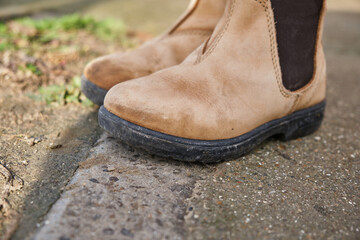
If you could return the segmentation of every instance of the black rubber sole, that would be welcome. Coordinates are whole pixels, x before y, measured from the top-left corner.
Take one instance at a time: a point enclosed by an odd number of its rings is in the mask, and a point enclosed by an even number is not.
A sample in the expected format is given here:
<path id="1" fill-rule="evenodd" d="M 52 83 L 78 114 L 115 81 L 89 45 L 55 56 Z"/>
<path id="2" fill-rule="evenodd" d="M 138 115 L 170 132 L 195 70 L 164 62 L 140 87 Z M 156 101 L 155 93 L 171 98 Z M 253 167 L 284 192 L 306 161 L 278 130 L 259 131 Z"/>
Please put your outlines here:
<path id="1" fill-rule="evenodd" d="M 100 109 L 98 117 L 100 126 L 115 137 L 121 140 L 131 146 L 162 157 L 171 158 L 182 161 L 193 162 L 213 163 L 238 158 L 249 152 L 262 142 L 271 137 L 277 137 L 285 141 L 305 136 L 314 133 L 320 126 L 323 120 L 326 102 L 323 102 L 317 105 L 294 113 L 285 117 L 271 121 L 245 134 L 235 138 L 223 140 L 208 141 L 187 139 L 173 136 L 154 131 L 137 125 L 122 119 L 106 110 L 103 106 Z"/>
<path id="2" fill-rule="evenodd" d="M 81 79 L 81 89 L 85 96 L 94 103 L 100 106 L 103 105 L 104 100 L 106 93 L 107 95 L 107 90 L 101 88 L 97 86 L 93 83 L 91 81 L 87 80 L 85 76 L 82 76 Z"/>

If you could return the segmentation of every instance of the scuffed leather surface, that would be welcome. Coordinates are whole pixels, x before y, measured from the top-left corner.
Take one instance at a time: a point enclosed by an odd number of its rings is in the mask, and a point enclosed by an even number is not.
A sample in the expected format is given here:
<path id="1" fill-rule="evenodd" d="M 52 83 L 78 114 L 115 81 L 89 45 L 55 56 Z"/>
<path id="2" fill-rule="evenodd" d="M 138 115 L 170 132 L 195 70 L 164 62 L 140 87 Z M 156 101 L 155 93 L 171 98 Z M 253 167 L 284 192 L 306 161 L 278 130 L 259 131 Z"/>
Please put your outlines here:
<path id="1" fill-rule="evenodd" d="M 138 49 L 130 52 L 111 54 L 94 60 L 87 65 L 85 69 L 84 74 L 87 79 L 103 89 L 108 90 L 113 86 L 118 83 L 148 75 L 165 68 L 179 64 L 193 51 L 207 39 L 208 39 L 217 23 L 223 14 L 226 0 L 198 0 L 192 4 L 187 13 L 178 21 L 173 28 L 161 36 L 145 44 Z"/>
<path id="2" fill-rule="evenodd" d="M 217 26 L 211 39 L 200 47 L 181 64 L 158 72 L 149 76 L 115 85 L 107 94 L 104 105 L 107 110 L 128 121 L 153 130 L 179 137 L 202 140 L 216 140 L 233 138 L 248 132 L 261 125 L 272 120 L 286 116 L 294 111 L 312 106 L 324 100 L 325 94 L 318 87 L 325 84 L 324 65 L 323 54 L 317 54 L 318 58 L 316 72 L 316 78 L 305 88 L 300 91 L 292 92 L 285 89 L 282 83 L 275 32 L 275 25 L 270 1 L 250 0 L 230 0 L 226 9 L 226 13 Z M 322 53 L 321 46 L 317 50 Z"/>

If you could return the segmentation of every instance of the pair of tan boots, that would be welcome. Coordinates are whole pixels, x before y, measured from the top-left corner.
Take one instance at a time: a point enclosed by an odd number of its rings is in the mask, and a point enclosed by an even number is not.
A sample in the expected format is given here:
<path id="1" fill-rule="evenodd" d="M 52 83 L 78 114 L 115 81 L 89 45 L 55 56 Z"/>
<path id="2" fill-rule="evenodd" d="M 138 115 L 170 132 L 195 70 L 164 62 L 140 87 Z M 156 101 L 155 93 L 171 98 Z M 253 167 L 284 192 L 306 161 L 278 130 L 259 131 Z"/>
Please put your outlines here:
<path id="1" fill-rule="evenodd" d="M 326 85 L 326 67 L 322 44 L 323 10 L 321 15 L 315 51 L 314 72 L 312 79 L 307 85 L 295 91 L 291 91 L 284 87 L 278 51 L 274 14 L 270 0 L 196 0 L 191 2 L 189 9 L 173 28 L 161 36 L 132 52 L 108 55 L 94 60 L 86 67 L 82 81 L 82 90 L 89 99 L 102 106 L 99 112 L 99 123 L 101 127 L 126 143 L 156 155 L 184 161 L 215 162 L 237 158 L 247 153 L 267 138 L 275 136 L 288 140 L 311 134 L 320 127 L 324 114 Z"/>

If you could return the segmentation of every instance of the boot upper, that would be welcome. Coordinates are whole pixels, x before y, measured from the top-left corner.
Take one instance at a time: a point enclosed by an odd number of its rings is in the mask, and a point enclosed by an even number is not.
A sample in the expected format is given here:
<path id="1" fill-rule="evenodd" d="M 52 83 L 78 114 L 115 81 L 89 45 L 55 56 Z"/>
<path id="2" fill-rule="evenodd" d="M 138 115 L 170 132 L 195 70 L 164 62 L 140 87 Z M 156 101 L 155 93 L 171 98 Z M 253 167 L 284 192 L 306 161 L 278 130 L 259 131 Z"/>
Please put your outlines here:
<path id="1" fill-rule="evenodd" d="M 285 116 L 295 111 L 309 107 L 321 102 L 325 99 L 326 74 L 325 60 L 321 44 L 322 26 L 319 30 L 319 36 L 316 48 L 316 64 L 313 78 L 309 84 L 296 91 L 289 91 L 283 86 L 276 41 L 275 23 L 270 1 L 264 0 L 229 0 L 226 9 L 226 13 L 220 21 L 211 38 L 194 52 L 181 64 L 158 72 L 149 76 L 116 85 L 107 94 L 104 105 L 106 109 L 121 118 L 146 128 L 182 138 L 202 140 L 217 140 L 233 138 L 244 134 L 265 123 Z"/>
<path id="2" fill-rule="evenodd" d="M 121 53 L 116 53 L 101 57 L 94 60 L 87 65 L 84 72 L 85 77 L 99 87 L 108 90 L 113 86 L 118 83 L 148 75 L 165 68 L 179 64 L 211 35 L 217 23 L 223 14 L 226 0 L 198 0 L 191 2 L 188 10 L 172 28 L 161 36 L 146 43 L 138 49 L 129 52 Z"/>

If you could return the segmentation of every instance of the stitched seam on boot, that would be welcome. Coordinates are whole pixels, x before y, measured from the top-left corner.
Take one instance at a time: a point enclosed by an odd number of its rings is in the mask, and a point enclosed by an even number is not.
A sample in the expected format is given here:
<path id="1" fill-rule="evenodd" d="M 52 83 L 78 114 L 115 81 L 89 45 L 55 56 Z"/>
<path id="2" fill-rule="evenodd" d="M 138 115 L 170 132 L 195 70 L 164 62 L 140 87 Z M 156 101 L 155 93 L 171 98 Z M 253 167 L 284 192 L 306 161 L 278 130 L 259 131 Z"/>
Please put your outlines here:
<path id="1" fill-rule="evenodd" d="M 295 98 L 294 102 L 290 110 L 287 114 L 288 115 L 292 114 L 295 110 L 297 106 L 300 101 L 301 97 L 300 99 L 300 95 L 296 95 Z"/>
<path id="2" fill-rule="evenodd" d="M 327 80 L 325 76 L 325 79 L 322 80 L 317 82 L 316 86 L 314 86 L 314 90 L 310 97 L 309 98 L 304 104 L 304 106 L 306 106 L 312 101 L 314 97 L 317 92 L 318 91 L 316 91 L 319 86 L 321 82 L 321 81 L 325 81 L 325 84 Z"/>
<path id="3" fill-rule="evenodd" d="M 314 97 L 317 92 L 318 87 L 319 87 L 323 80 L 324 81 L 326 82 L 326 73 L 325 75 L 325 79 L 320 79 L 314 83 L 314 81 L 311 86 L 300 93 L 299 92 L 298 97 L 299 101 L 295 102 L 293 106 L 293 110 L 291 111 L 294 111 L 300 101 L 304 96 L 305 98 L 305 94 L 309 92 L 309 90 L 313 90 L 313 91 L 309 97 L 309 98 L 305 103 L 304 101 L 303 105 L 306 106 L 312 101 Z"/>
<path id="4" fill-rule="evenodd" d="M 284 89 L 282 82 L 282 80 L 280 66 L 279 62 L 277 61 L 278 57 L 278 50 L 276 46 L 277 43 L 276 38 L 276 31 L 274 25 L 273 18 L 270 12 L 269 11 L 269 5 L 268 7 L 269 0 L 253 0 L 259 3 L 264 9 L 266 13 L 268 25 L 269 34 L 271 47 L 271 52 L 273 65 L 275 72 L 277 84 L 279 89 L 281 93 L 284 97 L 289 98 L 290 96 Z"/>
<path id="5" fill-rule="evenodd" d="M 184 31 L 174 32 L 173 34 L 166 36 L 169 38 L 178 36 L 187 35 L 192 35 L 207 36 L 211 35 L 212 31 L 213 30 L 182 30 Z"/>
<path id="6" fill-rule="evenodd" d="M 233 15 L 235 7 L 237 3 L 237 1 L 236 0 L 232 0 L 231 5 L 229 16 L 227 18 L 225 25 L 221 31 L 216 37 L 214 41 L 204 55 L 201 55 L 195 63 L 196 64 L 202 61 L 212 53 L 220 41 L 227 30 L 230 24 L 231 19 Z"/>
<path id="7" fill-rule="evenodd" d="M 277 57 L 278 59 L 276 44 L 276 37 L 273 20 L 271 15 L 269 11 L 269 8 L 267 4 L 270 1 L 266 0 L 253 0 L 258 3 L 264 8 L 267 18 L 268 27 L 271 47 L 271 52 L 273 65 L 275 72 L 278 87 L 281 93 L 284 97 L 289 98 L 290 96 L 284 89 L 282 85 L 282 81 L 279 64 L 277 64 L 276 59 Z M 199 57 L 195 63 L 196 64 L 197 64 L 201 61 L 202 61 L 213 52 L 216 47 L 222 38 L 229 26 L 233 15 L 234 10 L 238 1 L 234 0 L 232 0 L 230 12 L 225 25 L 222 30 L 205 54 Z"/>

